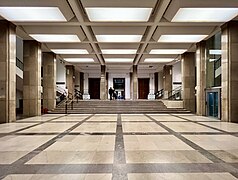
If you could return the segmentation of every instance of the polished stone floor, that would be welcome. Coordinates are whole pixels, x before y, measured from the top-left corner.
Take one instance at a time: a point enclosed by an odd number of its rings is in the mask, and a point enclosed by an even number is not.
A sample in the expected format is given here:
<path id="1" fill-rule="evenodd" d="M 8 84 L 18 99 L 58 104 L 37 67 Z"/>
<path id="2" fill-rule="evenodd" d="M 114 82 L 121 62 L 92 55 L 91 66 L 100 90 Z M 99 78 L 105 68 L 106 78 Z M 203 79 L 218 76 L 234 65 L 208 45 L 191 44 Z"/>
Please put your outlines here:
<path id="1" fill-rule="evenodd" d="M 34 117 L 19 120 L 15 123 L 5 124 L 0 124 L 0 179 L 9 180 L 52 180 L 108 180 L 112 179 L 119 180 L 203 180 L 209 179 L 220 180 L 232 180 L 238 178 L 238 124 L 227 123 L 211 118 L 196 116 L 192 114 L 81 114 L 70 114 L 66 115 L 60 114 L 49 114 L 38 117 Z"/>

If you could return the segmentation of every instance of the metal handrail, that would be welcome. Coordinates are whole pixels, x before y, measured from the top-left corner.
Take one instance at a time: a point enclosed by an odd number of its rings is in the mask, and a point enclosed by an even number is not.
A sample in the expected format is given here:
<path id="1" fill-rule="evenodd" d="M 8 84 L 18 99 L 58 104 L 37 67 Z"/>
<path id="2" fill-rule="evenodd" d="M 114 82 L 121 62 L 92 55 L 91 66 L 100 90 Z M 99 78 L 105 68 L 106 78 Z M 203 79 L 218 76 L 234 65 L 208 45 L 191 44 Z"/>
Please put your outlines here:
<path id="1" fill-rule="evenodd" d="M 162 89 L 158 91 L 155 93 L 155 98 L 158 99 L 163 97 L 164 95 L 164 89 Z"/>
<path id="2" fill-rule="evenodd" d="M 168 93 L 168 99 L 181 100 L 182 98 L 182 92 L 181 94 L 182 90 L 182 86 L 180 86 L 174 89 Z"/>

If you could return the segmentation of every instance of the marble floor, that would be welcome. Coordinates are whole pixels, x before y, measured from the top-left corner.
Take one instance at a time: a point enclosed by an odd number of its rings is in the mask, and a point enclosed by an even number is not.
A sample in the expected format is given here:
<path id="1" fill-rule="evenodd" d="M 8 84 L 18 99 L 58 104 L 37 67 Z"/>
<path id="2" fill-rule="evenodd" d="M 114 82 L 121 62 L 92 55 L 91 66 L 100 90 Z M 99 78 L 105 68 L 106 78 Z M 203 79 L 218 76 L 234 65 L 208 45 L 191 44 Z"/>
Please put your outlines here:
<path id="1" fill-rule="evenodd" d="M 232 180 L 238 179 L 238 124 L 226 123 L 212 118 L 196 116 L 192 114 L 76 114 L 50 114 L 37 117 L 33 117 L 19 120 L 15 123 L 5 124 L 0 124 L 0 179 L 9 180 L 79 180 L 161 180 Z"/>

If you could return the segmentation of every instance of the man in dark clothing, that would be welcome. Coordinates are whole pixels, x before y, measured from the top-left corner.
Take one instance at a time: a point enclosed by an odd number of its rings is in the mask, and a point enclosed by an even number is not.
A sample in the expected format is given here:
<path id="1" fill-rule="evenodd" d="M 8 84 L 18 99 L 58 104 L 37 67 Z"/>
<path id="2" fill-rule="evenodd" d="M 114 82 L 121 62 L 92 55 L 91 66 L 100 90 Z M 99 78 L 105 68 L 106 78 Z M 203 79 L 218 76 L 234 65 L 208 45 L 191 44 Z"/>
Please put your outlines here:
<path id="1" fill-rule="evenodd" d="M 114 93 L 114 91 L 111 86 L 109 90 L 110 99 L 111 101 Z"/>

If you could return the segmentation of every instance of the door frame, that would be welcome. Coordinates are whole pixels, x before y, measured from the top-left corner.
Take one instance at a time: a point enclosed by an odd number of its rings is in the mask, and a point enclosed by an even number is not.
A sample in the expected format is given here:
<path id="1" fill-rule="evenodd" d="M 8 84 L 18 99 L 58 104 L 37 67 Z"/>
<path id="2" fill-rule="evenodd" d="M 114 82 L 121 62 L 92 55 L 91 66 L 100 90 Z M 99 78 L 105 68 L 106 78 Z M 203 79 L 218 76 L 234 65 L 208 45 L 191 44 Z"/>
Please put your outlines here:
<path id="1" fill-rule="evenodd" d="M 208 115 L 209 109 L 209 104 L 208 106 L 209 101 L 208 97 L 209 99 L 208 93 L 214 92 L 212 93 L 217 92 L 218 94 L 218 117 L 216 118 L 220 119 L 221 119 L 221 87 L 215 87 L 213 88 L 208 88 L 205 90 L 206 94 L 205 92 L 206 96 L 206 116 L 211 117 L 212 117 L 214 116 L 210 116 Z M 214 117 L 215 118 L 217 117 Z"/>

